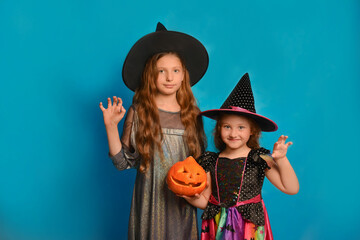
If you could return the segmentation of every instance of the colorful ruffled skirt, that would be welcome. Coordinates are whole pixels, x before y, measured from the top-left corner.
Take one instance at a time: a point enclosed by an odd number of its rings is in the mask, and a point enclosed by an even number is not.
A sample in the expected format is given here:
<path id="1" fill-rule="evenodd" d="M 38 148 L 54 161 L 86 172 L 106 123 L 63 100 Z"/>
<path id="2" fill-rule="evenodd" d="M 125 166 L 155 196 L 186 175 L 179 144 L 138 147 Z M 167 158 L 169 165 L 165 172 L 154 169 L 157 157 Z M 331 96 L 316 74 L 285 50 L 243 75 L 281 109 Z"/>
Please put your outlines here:
<path id="1" fill-rule="evenodd" d="M 243 219 L 241 215 L 235 207 L 225 208 L 221 208 L 221 210 L 214 218 L 207 220 L 202 220 L 202 226 L 201 239 L 204 240 L 269 240 L 273 240 L 271 229 L 267 212 L 263 201 L 261 200 L 264 210 L 265 222 L 265 226 L 256 226 L 251 222 Z"/>

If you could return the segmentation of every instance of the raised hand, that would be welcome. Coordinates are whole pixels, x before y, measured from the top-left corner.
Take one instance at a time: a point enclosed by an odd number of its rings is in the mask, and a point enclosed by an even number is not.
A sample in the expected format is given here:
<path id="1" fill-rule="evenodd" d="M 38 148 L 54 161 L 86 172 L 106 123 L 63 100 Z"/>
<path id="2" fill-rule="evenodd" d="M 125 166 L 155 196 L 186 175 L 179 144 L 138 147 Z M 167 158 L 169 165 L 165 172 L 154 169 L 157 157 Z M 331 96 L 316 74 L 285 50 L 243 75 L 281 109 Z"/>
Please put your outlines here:
<path id="1" fill-rule="evenodd" d="M 109 97 L 108 100 L 108 104 L 107 108 L 104 107 L 101 101 L 99 105 L 99 106 L 103 113 L 104 121 L 105 126 L 113 125 L 117 126 L 124 116 L 126 112 L 126 111 L 122 104 L 123 104 L 122 99 L 115 96 L 113 98 L 113 103 Z"/>
<path id="2" fill-rule="evenodd" d="M 286 143 L 288 136 L 281 135 L 278 140 L 274 145 L 272 156 L 275 160 L 280 159 L 286 157 L 288 147 L 293 144 L 292 142 L 288 142 Z"/>
<path id="3" fill-rule="evenodd" d="M 274 145 L 272 157 L 274 158 L 275 162 L 271 167 L 271 169 L 267 170 L 265 174 L 269 181 L 276 187 L 284 193 L 292 195 L 298 193 L 299 189 L 299 182 L 296 176 L 295 172 L 290 163 L 286 155 L 288 147 L 294 143 L 290 142 L 286 142 L 288 136 L 281 135 Z"/>

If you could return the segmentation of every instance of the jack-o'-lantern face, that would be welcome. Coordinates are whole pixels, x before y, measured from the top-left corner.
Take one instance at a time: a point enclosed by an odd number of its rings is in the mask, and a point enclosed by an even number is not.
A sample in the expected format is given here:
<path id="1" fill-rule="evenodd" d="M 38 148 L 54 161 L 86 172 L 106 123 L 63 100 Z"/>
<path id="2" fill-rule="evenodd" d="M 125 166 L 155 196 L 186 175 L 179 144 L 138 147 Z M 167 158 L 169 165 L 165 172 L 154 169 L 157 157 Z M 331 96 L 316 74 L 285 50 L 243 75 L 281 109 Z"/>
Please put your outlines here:
<path id="1" fill-rule="evenodd" d="M 194 158 L 190 156 L 183 161 L 177 163 L 172 166 L 169 171 L 167 177 L 167 183 L 170 190 L 179 195 L 193 196 L 197 193 L 200 194 L 204 190 L 206 186 L 207 176 L 203 168 L 196 162 Z"/>

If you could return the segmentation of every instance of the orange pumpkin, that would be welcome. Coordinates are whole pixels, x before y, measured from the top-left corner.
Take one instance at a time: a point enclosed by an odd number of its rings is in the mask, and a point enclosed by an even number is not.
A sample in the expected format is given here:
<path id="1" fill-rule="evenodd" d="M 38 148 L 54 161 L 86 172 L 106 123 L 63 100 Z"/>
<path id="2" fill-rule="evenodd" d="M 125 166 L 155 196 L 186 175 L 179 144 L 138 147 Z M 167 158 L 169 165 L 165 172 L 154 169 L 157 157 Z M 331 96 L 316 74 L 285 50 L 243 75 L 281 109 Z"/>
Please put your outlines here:
<path id="1" fill-rule="evenodd" d="M 179 195 L 193 196 L 197 193 L 199 194 L 206 188 L 207 177 L 206 173 L 202 167 L 196 162 L 194 158 L 190 156 L 183 161 L 181 161 L 173 165 L 170 169 L 167 176 L 167 183 L 170 190 Z"/>

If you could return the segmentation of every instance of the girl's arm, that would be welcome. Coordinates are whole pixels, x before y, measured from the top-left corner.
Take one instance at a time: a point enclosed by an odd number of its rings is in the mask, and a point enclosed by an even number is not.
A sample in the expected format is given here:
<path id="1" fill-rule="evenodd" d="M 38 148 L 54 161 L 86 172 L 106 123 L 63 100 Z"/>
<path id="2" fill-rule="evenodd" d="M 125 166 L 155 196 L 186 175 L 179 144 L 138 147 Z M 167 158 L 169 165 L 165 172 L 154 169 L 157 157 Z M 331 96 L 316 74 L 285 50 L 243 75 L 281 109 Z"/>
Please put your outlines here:
<path id="1" fill-rule="evenodd" d="M 211 190 L 211 177 L 210 172 L 207 172 L 207 185 L 203 192 L 192 197 L 184 196 L 180 196 L 182 197 L 195 207 L 202 209 L 205 209 L 207 205 L 212 191 Z"/>
<path id="2" fill-rule="evenodd" d="M 124 116 L 126 111 L 122 104 L 122 99 L 115 96 L 113 98 L 113 104 L 110 98 L 108 98 L 108 109 L 104 108 L 102 102 L 100 102 L 100 108 L 103 112 L 104 122 L 107 134 L 109 147 L 109 152 L 111 156 L 113 156 L 120 152 L 122 148 L 122 145 L 120 139 L 118 128 L 118 124 L 122 119 Z"/>
<path id="3" fill-rule="evenodd" d="M 283 192 L 287 194 L 293 195 L 298 193 L 299 189 L 299 183 L 296 175 L 286 155 L 288 147 L 293 144 L 291 142 L 285 143 L 288 136 L 281 135 L 274 145 L 273 153 L 272 156 L 275 162 L 271 168 L 271 169 L 266 171 L 266 176 L 273 185 Z"/>

